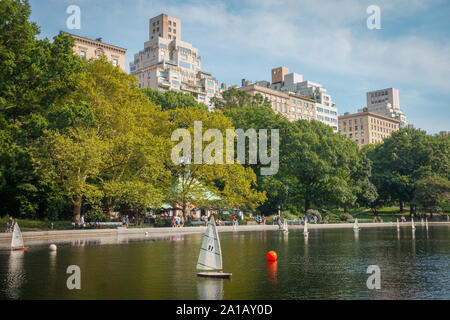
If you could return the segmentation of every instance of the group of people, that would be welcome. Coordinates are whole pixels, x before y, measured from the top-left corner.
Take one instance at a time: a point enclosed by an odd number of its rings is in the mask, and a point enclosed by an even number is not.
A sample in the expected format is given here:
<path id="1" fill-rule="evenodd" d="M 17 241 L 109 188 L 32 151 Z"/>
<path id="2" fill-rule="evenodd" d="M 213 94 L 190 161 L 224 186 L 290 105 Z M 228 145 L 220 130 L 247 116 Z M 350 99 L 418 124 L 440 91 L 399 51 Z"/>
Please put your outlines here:
<path id="1" fill-rule="evenodd" d="M 14 228 L 15 222 L 12 216 L 10 216 L 9 219 L 6 224 L 6 228 L 5 232 L 10 233 L 8 232 L 13 232 Z"/>
<path id="2" fill-rule="evenodd" d="M 259 224 L 263 224 L 264 226 L 266 219 L 266 217 L 264 216 L 257 216 L 256 218 L 256 222 Z"/>
<path id="3" fill-rule="evenodd" d="M 184 218 L 182 215 L 181 217 L 177 215 L 172 218 L 172 227 L 183 227 L 184 225 Z"/>
<path id="4" fill-rule="evenodd" d="M 383 222 L 383 219 L 380 217 L 374 216 L 373 221 L 373 223 L 379 222 Z"/>

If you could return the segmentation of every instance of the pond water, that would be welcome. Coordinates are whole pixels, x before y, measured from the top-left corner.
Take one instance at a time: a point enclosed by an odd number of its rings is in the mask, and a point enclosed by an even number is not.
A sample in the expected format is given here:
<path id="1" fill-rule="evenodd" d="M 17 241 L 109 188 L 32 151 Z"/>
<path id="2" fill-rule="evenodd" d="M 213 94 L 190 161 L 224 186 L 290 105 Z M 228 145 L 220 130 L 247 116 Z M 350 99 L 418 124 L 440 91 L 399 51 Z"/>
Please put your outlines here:
<path id="1" fill-rule="evenodd" d="M 123 236 L 86 240 L 59 240 L 57 252 L 49 252 L 47 243 L 29 243 L 29 252 L 9 252 L 5 243 L 0 249 L 0 299 L 450 299 L 450 226 L 430 226 L 428 230 L 419 226 L 413 235 L 409 227 L 402 227 L 399 233 L 395 228 L 366 228 L 356 233 L 351 229 L 311 229 L 309 238 L 305 239 L 301 230 L 292 230 L 287 234 L 278 231 L 220 232 L 224 270 L 233 274 L 231 280 L 217 280 L 198 278 L 195 269 L 201 242 L 202 234 L 193 234 L 156 238 Z M 65 284 L 69 276 L 66 272 L 68 265 L 78 265 L 81 271 L 81 290 L 69 290 Z M 369 265 L 378 265 L 381 271 L 381 290 L 368 290 L 366 283 L 369 276 L 366 272 Z M 270 264 L 266 259 L 266 253 L 274 249 L 278 254 L 278 262 Z"/>

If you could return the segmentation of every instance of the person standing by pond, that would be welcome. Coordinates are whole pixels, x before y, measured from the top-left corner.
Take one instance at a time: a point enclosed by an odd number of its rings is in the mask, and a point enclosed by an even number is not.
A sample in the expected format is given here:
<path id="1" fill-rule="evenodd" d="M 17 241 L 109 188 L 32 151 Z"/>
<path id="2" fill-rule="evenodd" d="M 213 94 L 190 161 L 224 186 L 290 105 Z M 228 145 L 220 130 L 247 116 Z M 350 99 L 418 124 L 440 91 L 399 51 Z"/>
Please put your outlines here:
<path id="1" fill-rule="evenodd" d="M 8 222 L 5 224 L 7 224 L 6 231 L 8 233 L 13 231 L 14 220 L 12 216 L 10 216 Z"/>

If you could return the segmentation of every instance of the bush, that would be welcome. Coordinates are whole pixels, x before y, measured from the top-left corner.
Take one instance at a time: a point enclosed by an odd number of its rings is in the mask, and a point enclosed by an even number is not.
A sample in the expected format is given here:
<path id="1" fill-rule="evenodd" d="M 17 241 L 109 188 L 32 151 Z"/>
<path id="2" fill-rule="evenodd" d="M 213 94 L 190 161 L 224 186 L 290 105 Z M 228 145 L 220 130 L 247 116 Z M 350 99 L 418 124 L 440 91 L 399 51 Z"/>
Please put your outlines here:
<path id="1" fill-rule="evenodd" d="M 314 220 L 314 216 L 317 217 L 317 223 L 320 223 L 322 221 L 322 217 L 319 211 L 314 209 L 308 209 L 306 213 L 308 220 Z"/>
<path id="2" fill-rule="evenodd" d="M 86 212 L 85 217 L 85 221 L 88 222 L 104 222 L 108 221 L 108 217 L 109 218 L 107 214 L 105 214 L 101 208 L 95 207 L 96 208 L 91 208 L 90 210 Z"/>
<path id="3" fill-rule="evenodd" d="M 351 214 L 347 213 L 343 213 L 339 215 L 339 219 L 342 221 L 352 220 L 353 218 L 353 216 Z"/>

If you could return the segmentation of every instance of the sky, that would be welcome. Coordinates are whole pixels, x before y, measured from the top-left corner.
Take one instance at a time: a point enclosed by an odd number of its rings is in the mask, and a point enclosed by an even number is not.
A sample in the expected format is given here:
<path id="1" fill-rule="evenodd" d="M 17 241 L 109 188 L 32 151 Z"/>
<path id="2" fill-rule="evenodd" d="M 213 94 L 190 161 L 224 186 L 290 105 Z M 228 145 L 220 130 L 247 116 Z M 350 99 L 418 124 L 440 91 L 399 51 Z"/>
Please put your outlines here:
<path id="1" fill-rule="evenodd" d="M 409 123 L 432 134 L 450 130 L 450 0 L 273 0 L 93 0 L 30 0 L 32 11 L 31 19 L 41 27 L 39 38 L 52 38 L 61 30 L 94 39 L 102 36 L 104 42 L 127 48 L 127 71 L 135 53 L 140 51 L 149 37 L 149 19 L 164 12 L 181 20 L 181 39 L 192 44 L 197 48 L 202 59 L 202 69 L 212 73 L 219 83 L 230 85 L 240 85 L 241 79 L 270 81 L 272 68 L 286 66 L 290 71 L 303 75 L 303 79 L 322 84 L 331 95 L 338 108 L 338 113 L 355 112 L 366 105 L 366 91 L 395 87 L 399 89 L 400 105 Z M 66 21 L 70 15 L 66 11 L 71 4 L 81 8 L 81 29 L 71 30 L 67 28 Z M 373 14 L 366 10 L 371 4 L 380 7 L 380 29 L 368 29 L 366 20 Z"/>

